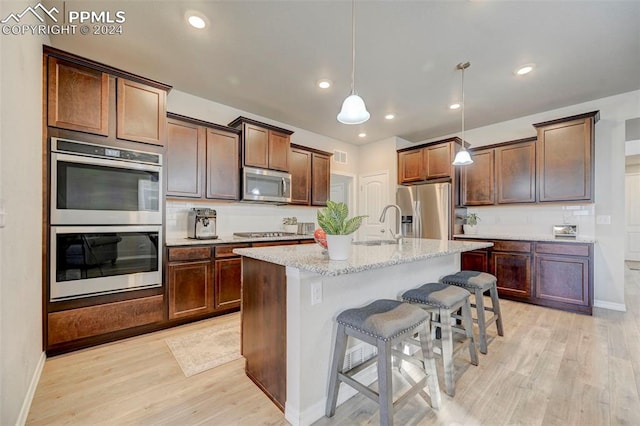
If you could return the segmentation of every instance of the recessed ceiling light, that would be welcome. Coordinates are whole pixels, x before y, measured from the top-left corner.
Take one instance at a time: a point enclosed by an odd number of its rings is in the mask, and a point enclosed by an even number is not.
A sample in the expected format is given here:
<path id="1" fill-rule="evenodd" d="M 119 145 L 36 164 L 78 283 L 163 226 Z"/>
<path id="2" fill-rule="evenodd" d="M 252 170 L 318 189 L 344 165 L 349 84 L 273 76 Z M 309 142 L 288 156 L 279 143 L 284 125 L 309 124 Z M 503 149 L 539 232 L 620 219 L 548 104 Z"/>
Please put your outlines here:
<path id="1" fill-rule="evenodd" d="M 525 75 L 529 73 L 534 69 L 535 65 L 536 64 L 527 64 L 518 68 L 515 72 L 516 75 Z"/>
<path id="2" fill-rule="evenodd" d="M 197 29 L 202 29 L 206 27 L 208 22 L 207 18 L 201 13 L 192 11 L 188 11 L 185 15 L 188 23 L 193 27 Z"/>
<path id="3" fill-rule="evenodd" d="M 326 79 L 322 79 L 317 82 L 318 87 L 322 89 L 326 89 L 330 87 L 331 87 L 332 83 L 330 80 Z"/>
<path id="4" fill-rule="evenodd" d="M 387 120 L 391 120 L 395 118 L 395 115 L 393 114 L 388 114 L 383 117 Z"/>
<path id="5" fill-rule="evenodd" d="M 361 138 L 363 138 L 367 136 L 366 133 L 362 132 L 363 133 L 359 133 L 358 136 Z"/>
<path id="6" fill-rule="evenodd" d="M 458 103 L 454 103 L 449 106 L 449 107 L 451 110 L 455 110 L 460 108 L 462 106 Z"/>

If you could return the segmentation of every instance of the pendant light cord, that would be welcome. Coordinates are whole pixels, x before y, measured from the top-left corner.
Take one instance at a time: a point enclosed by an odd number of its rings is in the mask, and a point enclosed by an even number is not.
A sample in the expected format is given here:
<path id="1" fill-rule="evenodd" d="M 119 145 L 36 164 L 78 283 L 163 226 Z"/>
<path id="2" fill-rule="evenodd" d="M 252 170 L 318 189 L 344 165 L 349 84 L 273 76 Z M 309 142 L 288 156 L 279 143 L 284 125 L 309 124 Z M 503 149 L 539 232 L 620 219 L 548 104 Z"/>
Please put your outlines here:
<path id="1" fill-rule="evenodd" d="M 351 95 L 355 94 L 355 0 L 352 0 L 352 74 Z"/>
<path id="2" fill-rule="evenodd" d="M 461 113 L 462 117 L 462 146 L 463 150 L 466 150 L 465 145 L 464 135 L 465 131 L 465 101 L 464 80 L 464 73 L 465 69 L 463 65 L 462 70 L 462 81 L 461 85 L 462 95 L 462 109 Z"/>

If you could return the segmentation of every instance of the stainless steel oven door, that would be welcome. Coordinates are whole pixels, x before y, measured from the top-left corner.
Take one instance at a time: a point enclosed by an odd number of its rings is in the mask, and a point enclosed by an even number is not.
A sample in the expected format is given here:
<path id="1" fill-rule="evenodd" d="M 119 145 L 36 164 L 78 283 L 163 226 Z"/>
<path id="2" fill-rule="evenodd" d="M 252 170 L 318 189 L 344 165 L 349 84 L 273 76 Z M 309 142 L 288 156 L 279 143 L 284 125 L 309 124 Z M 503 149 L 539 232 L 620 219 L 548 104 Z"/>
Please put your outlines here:
<path id="1" fill-rule="evenodd" d="M 161 200 L 162 166 L 126 161 L 91 157 L 79 155 L 51 152 L 51 225 L 136 224 L 162 224 Z"/>
<path id="2" fill-rule="evenodd" d="M 162 286 L 162 226 L 155 226 L 51 226 L 50 257 L 50 301 L 56 301 Z"/>

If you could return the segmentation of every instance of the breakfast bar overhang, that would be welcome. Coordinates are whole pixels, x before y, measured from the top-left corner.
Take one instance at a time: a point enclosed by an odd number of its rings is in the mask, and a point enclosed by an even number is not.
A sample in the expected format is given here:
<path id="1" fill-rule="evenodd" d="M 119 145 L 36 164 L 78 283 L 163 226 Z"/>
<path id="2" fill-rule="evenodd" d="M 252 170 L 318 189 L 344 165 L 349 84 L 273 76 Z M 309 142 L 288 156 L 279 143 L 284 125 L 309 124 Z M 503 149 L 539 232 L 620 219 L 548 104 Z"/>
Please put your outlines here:
<path id="1" fill-rule="evenodd" d="M 406 238 L 400 244 L 352 245 L 349 259 L 344 261 L 331 261 L 316 244 L 236 249 L 235 253 L 242 255 L 242 353 L 246 360 L 246 373 L 285 413 L 285 417 L 293 426 L 310 424 L 324 416 L 329 373 L 329 366 L 335 334 L 334 320 L 342 310 L 362 306 L 377 299 L 397 299 L 402 292 L 460 270 L 460 253 L 488 247 L 491 243 Z M 350 388 L 341 386 L 338 403 L 342 403 L 356 393 Z M 372 382 L 376 379 L 375 370 L 366 369 L 361 372 L 362 380 Z"/>

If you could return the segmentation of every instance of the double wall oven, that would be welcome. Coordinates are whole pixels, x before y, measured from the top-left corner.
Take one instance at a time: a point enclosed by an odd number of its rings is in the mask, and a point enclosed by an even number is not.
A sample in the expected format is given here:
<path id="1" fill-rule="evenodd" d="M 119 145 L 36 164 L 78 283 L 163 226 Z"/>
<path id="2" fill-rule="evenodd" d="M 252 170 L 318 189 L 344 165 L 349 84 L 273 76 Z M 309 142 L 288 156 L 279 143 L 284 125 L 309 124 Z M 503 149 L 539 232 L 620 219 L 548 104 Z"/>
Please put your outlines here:
<path id="1" fill-rule="evenodd" d="M 128 150 L 52 137 L 51 142 L 50 269 L 50 301 L 57 301 L 162 286 L 162 156 L 156 153 Z"/>

